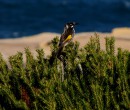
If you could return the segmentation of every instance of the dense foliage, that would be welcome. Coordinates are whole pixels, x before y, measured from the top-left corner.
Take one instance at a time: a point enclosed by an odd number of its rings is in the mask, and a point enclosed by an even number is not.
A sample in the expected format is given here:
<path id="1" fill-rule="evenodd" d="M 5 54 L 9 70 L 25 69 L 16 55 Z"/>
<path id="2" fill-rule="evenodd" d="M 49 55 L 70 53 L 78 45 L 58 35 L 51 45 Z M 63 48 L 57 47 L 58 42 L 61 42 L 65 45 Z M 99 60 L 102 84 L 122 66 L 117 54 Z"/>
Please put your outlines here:
<path id="1" fill-rule="evenodd" d="M 75 42 L 75 43 L 72 42 L 63 49 L 65 54 L 64 59 L 66 63 L 66 67 L 64 69 L 62 63 L 59 59 L 55 58 L 53 64 L 50 64 L 51 55 L 46 58 L 44 57 L 44 53 L 43 49 L 38 49 L 36 58 L 33 56 L 29 49 L 25 49 L 26 59 L 26 63 L 23 62 L 23 54 L 20 52 L 13 56 L 9 57 L 10 68 L 7 64 L 0 53 L 0 110 L 29 110 L 27 109 L 36 110 L 118 110 L 123 109 L 121 110 L 126 110 L 130 109 L 130 52 L 125 51 L 120 48 L 115 52 L 114 45 L 115 41 L 113 37 L 106 38 L 106 46 L 105 50 L 100 50 L 100 43 L 98 35 L 94 36 L 96 37 L 91 37 L 90 41 L 86 45 L 83 49 L 79 49 L 79 43 Z M 57 49 L 58 37 L 52 40 L 52 55 Z M 61 80 L 63 76 L 65 78 Z"/>

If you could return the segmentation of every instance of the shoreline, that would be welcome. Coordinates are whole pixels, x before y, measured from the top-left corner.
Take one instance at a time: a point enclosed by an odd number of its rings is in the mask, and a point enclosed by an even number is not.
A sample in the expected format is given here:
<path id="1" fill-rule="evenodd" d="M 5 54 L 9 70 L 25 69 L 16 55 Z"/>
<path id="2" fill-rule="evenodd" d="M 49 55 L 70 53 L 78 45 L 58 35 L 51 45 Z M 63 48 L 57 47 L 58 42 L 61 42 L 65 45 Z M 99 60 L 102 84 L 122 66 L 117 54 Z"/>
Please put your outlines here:
<path id="1" fill-rule="evenodd" d="M 3 56 L 3 58 L 7 60 L 9 56 L 16 54 L 18 52 L 23 52 L 24 54 L 24 49 L 27 48 L 29 48 L 34 55 L 36 55 L 36 51 L 35 50 L 39 48 L 43 48 L 46 56 L 50 54 L 50 46 L 49 44 L 53 38 L 57 36 L 60 37 L 60 34 L 56 33 L 52 33 L 44 32 L 46 33 L 42 33 L 35 35 L 31 36 L 27 36 L 19 38 L 5 39 L 0 39 L 0 52 Z M 95 33 L 97 33 L 99 36 L 100 37 L 101 49 L 104 49 L 105 47 L 105 37 L 109 37 L 114 36 L 115 38 L 115 49 L 119 48 L 125 49 L 130 51 L 130 28 L 114 28 L 111 33 L 91 32 L 86 32 L 76 33 L 74 38 L 73 40 L 74 42 L 77 41 L 80 43 L 80 47 L 83 47 L 89 40 L 92 35 L 93 37 Z"/>

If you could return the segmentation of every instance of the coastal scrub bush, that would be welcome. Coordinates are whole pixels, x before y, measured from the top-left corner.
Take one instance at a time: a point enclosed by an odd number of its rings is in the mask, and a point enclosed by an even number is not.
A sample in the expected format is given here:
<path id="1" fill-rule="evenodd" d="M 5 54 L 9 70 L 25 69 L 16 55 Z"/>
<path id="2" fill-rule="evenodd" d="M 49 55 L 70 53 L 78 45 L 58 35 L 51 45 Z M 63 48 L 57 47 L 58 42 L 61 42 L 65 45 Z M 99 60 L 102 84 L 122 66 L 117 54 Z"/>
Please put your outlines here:
<path id="1" fill-rule="evenodd" d="M 25 50 L 26 58 L 26 62 L 23 62 L 23 53 L 19 52 L 15 55 L 9 57 L 10 69 L 7 64 L 7 62 L 3 58 L 1 53 L 0 56 L 0 110 L 30 110 L 28 109 L 35 110 L 121 110 L 119 109 L 126 110 L 130 110 L 130 52 L 119 48 L 116 51 L 114 45 L 115 41 L 114 37 L 110 37 L 105 39 L 106 41 L 105 50 L 101 50 L 99 35 L 94 35 L 96 36 L 90 38 L 90 41 L 86 44 L 84 48 L 80 49 L 79 48 L 80 43 L 76 42 L 72 42 L 67 45 L 64 49 L 64 54 L 63 58 L 67 65 L 63 68 L 62 62 L 58 58 L 54 57 L 51 57 L 57 49 L 58 42 L 58 38 L 54 38 L 52 42 L 52 53 L 49 57 L 45 58 L 43 49 L 36 50 L 37 54 L 36 58 L 27 47 Z M 50 64 L 50 60 L 53 58 L 54 62 L 53 64 Z M 63 76 L 65 78 L 62 80 Z"/>

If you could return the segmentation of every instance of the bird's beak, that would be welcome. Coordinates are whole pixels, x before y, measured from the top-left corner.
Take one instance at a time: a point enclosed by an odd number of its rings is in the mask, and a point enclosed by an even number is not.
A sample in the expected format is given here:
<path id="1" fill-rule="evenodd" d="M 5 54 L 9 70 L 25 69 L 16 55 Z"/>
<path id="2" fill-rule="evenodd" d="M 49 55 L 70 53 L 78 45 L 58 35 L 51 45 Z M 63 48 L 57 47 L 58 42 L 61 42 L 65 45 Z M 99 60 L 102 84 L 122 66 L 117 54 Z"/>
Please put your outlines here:
<path id="1" fill-rule="evenodd" d="M 77 25 L 80 23 L 75 22 L 72 24 Z"/>

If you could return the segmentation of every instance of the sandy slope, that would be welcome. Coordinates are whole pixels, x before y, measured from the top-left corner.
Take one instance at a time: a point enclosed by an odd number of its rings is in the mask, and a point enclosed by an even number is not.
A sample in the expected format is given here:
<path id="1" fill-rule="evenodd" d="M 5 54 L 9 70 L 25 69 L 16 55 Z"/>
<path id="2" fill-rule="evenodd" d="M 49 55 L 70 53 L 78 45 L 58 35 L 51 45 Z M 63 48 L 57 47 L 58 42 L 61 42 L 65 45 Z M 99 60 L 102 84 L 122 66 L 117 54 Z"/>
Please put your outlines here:
<path id="1" fill-rule="evenodd" d="M 50 43 L 53 38 L 57 36 L 60 37 L 60 34 L 54 33 L 43 33 L 36 35 L 32 36 L 19 38 L 13 39 L 0 39 L 0 51 L 5 59 L 6 59 L 11 55 L 13 55 L 19 51 L 24 53 L 24 48 L 25 48 L 29 47 L 33 54 L 36 54 L 35 51 L 38 48 L 44 48 L 45 54 L 48 55 L 50 54 L 50 45 L 47 43 Z M 104 39 L 106 36 L 111 37 L 109 36 L 114 36 L 116 38 L 116 42 L 115 44 L 116 48 L 120 47 L 124 49 L 126 49 L 130 51 L 130 28 L 116 28 L 118 29 L 113 29 L 112 33 L 96 33 L 100 36 L 101 48 L 104 49 L 105 45 L 105 39 Z M 94 32 L 84 32 L 82 33 L 77 33 L 75 36 L 74 41 L 76 41 L 80 42 L 80 47 L 84 46 L 89 40 L 90 37 L 93 36 L 94 36 Z"/>

